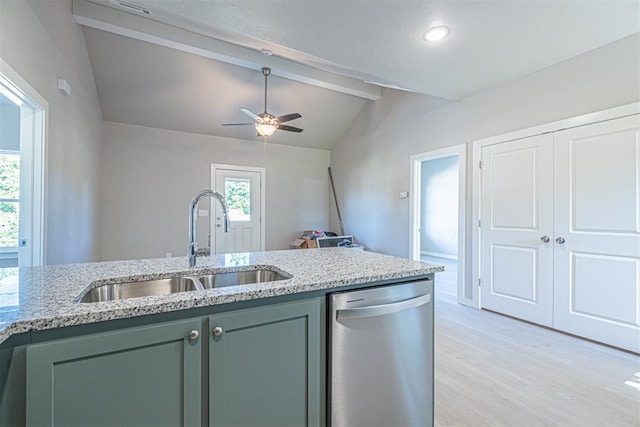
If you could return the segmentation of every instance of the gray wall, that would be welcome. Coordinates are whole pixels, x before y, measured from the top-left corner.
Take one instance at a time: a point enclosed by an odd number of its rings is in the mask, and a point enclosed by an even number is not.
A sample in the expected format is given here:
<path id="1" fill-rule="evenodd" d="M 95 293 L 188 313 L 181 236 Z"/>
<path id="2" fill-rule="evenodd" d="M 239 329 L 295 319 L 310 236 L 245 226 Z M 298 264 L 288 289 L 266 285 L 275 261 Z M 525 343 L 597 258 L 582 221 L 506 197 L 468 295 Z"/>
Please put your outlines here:
<path id="1" fill-rule="evenodd" d="M 266 168 L 266 250 L 288 249 L 289 243 L 305 229 L 326 229 L 329 222 L 328 179 L 329 151 L 309 149 L 262 143 L 150 128 L 110 122 L 103 122 L 102 176 L 103 180 L 103 220 L 101 226 L 102 260 L 162 257 L 169 251 L 174 256 L 186 256 L 187 232 L 188 228 L 187 213 L 191 198 L 200 190 L 210 187 L 210 164 L 217 163 Z M 199 221 L 199 242 L 205 243 L 209 222 L 202 217 Z"/>
<path id="2" fill-rule="evenodd" d="M 3 150 L 20 151 L 20 108 L 3 96 L 0 95 L 0 108 L 0 150 L 5 149 Z"/>
<path id="3" fill-rule="evenodd" d="M 409 257 L 409 200 L 397 197 L 399 191 L 408 191 L 410 175 L 410 155 L 464 143 L 487 137 L 638 101 L 640 97 L 640 34 L 632 36 L 527 76 L 438 109 L 433 108 L 446 102 L 433 98 L 383 89 L 382 100 L 368 103 L 332 151 L 331 164 L 346 232 L 352 234 L 369 249 L 403 257 Z M 468 213 L 467 236 L 471 236 L 471 194 L 468 190 L 467 199 Z M 338 223 L 332 206 L 331 223 L 334 229 Z M 471 150 L 467 155 L 471 163 Z M 471 245 L 467 245 L 469 258 Z M 469 179 L 467 188 L 471 188 Z"/>
<path id="4" fill-rule="evenodd" d="M 458 155 L 451 156 L 422 162 L 421 179 L 421 222 L 420 226 L 421 234 L 420 251 L 432 255 L 441 255 L 456 258 L 458 251 L 458 184 L 459 179 L 458 166 Z"/>
<path id="5" fill-rule="evenodd" d="M 0 5 L 0 56 L 49 103 L 48 120 L 48 133 L 46 139 L 47 164 L 45 205 L 46 209 L 46 262 L 51 264 L 92 261 L 99 258 L 97 236 L 99 219 L 100 179 L 101 112 L 98 101 L 95 84 L 82 31 L 71 17 L 71 0 L 47 1 L 11 1 L 1 0 Z M 69 98 L 63 97 L 56 88 L 57 77 L 62 77 L 70 83 L 72 93 Z"/>

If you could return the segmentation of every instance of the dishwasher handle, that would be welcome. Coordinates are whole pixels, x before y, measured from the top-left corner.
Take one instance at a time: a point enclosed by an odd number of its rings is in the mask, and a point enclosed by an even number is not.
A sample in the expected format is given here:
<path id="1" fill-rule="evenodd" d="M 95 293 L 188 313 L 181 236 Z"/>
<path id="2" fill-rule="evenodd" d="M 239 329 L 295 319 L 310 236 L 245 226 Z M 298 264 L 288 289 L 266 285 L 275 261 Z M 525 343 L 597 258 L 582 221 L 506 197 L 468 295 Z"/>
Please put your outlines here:
<path id="1" fill-rule="evenodd" d="M 413 298 L 394 303 L 361 307 L 349 309 L 336 310 L 336 320 L 344 319 L 342 320 L 356 319 L 360 318 L 378 316 L 396 313 L 411 308 L 415 308 L 431 302 L 431 294 L 428 293 L 423 295 Z"/>

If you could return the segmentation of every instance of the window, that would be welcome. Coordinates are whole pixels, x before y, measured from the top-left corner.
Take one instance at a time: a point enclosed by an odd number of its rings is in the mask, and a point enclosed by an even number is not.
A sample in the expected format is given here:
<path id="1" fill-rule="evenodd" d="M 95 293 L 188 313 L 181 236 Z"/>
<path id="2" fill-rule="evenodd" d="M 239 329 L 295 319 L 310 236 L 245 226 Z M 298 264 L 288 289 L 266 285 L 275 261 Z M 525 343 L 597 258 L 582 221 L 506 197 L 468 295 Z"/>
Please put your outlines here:
<path id="1" fill-rule="evenodd" d="M 251 221 L 251 211 L 250 207 L 251 203 L 251 180 L 242 178 L 225 178 L 225 192 L 226 200 L 229 210 L 229 219 L 232 221 Z"/>
<path id="2" fill-rule="evenodd" d="M 20 156 L 18 151 L 0 150 L 0 251 L 7 252 L 17 252 L 19 237 L 20 181 Z"/>

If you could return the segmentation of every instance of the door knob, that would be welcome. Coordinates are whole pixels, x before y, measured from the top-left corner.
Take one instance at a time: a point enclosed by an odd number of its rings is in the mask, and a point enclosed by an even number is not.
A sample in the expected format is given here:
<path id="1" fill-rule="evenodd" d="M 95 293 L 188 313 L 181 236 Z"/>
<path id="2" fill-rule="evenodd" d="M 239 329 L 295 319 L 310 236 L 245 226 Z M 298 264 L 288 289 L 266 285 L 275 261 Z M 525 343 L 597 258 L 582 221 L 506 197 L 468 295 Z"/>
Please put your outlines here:
<path id="1" fill-rule="evenodd" d="M 565 243 L 565 239 L 562 237 L 558 237 L 556 240 L 557 243 L 559 244 L 563 244 Z"/>
<path id="2" fill-rule="evenodd" d="M 217 337 L 221 336 L 223 334 L 223 330 L 222 327 L 218 327 L 220 326 L 213 328 L 213 335 Z"/>
<path id="3" fill-rule="evenodd" d="M 550 240 L 549 236 L 542 236 L 540 240 L 545 243 L 548 243 Z"/>
<path id="4" fill-rule="evenodd" d="M 199 336 L 199 332 L 197 330 L 193 330 L 189 332 L 188 337 L 190 341 L 195 341 L 197 340 Z"/>

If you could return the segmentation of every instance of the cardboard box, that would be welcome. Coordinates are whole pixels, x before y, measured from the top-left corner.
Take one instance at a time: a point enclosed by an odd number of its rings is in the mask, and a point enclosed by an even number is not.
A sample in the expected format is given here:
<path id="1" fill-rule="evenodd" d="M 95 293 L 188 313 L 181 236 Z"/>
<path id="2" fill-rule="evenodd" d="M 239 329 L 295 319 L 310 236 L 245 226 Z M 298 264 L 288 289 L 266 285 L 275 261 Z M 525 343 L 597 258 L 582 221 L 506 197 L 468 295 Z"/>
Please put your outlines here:
<path id="1" fill-rule="evenodd" d="M 307 247 L 307 241 L 303 239 L 295 239 L 294 241 L 290 243 L 290 248 L 293 249 L 306 249 Z"/>
<path id="2" fill-rule="evenodd" d="M 306 243 L 306 247 L 309 248 L 318 248 L 317 243 L 316 239 L 315 239 L 305 236 L 302 237 Z"/>

